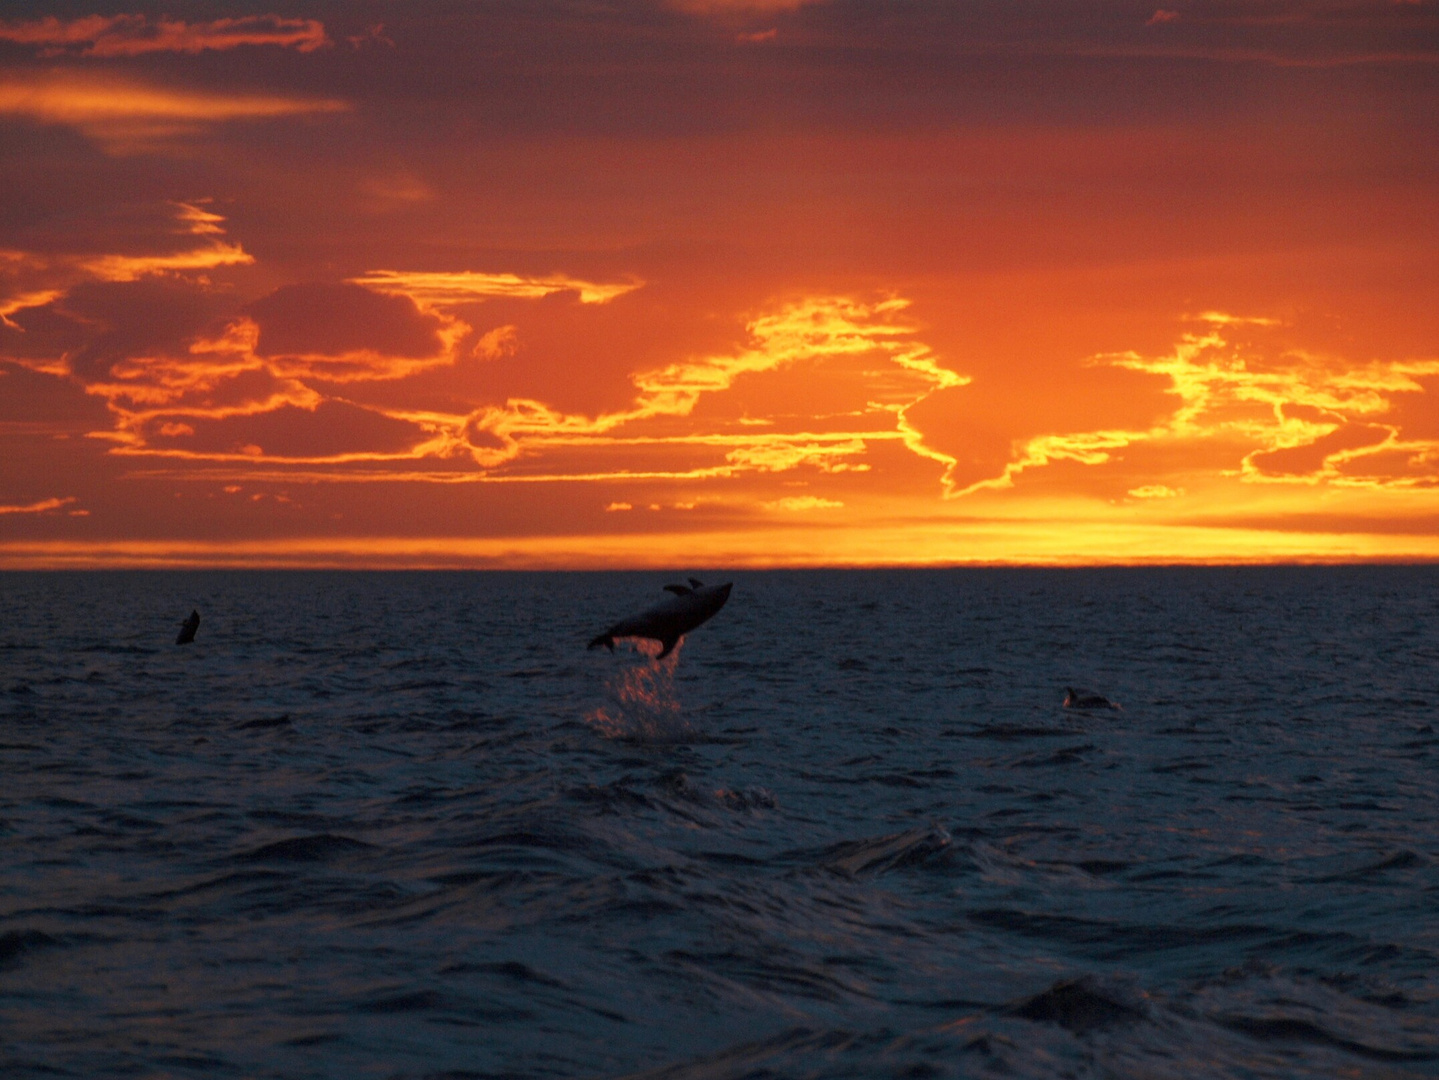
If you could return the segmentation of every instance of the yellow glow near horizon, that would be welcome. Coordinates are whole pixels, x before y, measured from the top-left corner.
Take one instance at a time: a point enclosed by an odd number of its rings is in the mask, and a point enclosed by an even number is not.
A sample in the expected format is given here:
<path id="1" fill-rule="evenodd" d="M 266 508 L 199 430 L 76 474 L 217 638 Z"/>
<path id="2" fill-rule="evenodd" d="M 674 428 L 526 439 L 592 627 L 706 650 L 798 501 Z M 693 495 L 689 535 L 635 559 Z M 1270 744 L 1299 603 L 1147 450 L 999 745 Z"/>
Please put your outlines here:
<path id="1" fill-rule="evenodd" d="M 1042 566 L 1266 564 L 1439 561 L 1439 544 L 1431 537 L 1376 533 L 1290 532 L 1275 530 L 1162 525 L 1117 527 L 1109 523 L 985 522 L 981 523 L 822 530 L 753 529 L 719 532 L 695 531 L 643 534 L 551 535 L 485 538 L 336 536 L 224 542 L 131 540 L 0 542 L 0 569 L 247 567 L 261 568 L 414 569 L 672 569 L 677 565 L 742 569 L 841 567 Z"/>

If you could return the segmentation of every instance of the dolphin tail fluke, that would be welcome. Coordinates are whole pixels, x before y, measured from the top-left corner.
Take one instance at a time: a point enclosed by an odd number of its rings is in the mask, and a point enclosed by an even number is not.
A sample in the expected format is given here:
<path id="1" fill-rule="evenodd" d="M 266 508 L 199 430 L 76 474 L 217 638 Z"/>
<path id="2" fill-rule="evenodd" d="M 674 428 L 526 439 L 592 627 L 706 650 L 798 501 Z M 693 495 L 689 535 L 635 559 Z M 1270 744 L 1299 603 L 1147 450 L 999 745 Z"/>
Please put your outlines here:
<path id="1" fill-rule="evenodd" d="M 661 639 L 662 647 L 662 651 L 657 655 L 656 659 L 662 659 L 671 653 L 681 639 L 682 635 L 674 637 Z"/>
<path id="2" fill-rule="evenodd" d="M 606 647 L 610 652 L 614 652 L 614 638 L 609 632 L 598 636 L 589 642 L 587 649 L 593 649 L 602 645 Z"/>

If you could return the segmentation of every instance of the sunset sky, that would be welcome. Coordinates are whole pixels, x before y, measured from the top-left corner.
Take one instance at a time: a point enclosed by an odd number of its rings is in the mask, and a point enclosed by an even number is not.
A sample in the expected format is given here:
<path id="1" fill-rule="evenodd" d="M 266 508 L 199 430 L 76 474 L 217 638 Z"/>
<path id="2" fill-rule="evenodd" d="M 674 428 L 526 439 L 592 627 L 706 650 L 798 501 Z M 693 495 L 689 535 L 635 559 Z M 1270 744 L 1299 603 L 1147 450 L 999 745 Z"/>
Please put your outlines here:
<path id="1" fill-rule="evenodd" d="M 1192 2 L 741 0 L 347 0 L 331 3 L 35 4 L 0 25 L 0 566 L 244 565 L 657 567 L 1439 558 L 1439 0 Z"/>

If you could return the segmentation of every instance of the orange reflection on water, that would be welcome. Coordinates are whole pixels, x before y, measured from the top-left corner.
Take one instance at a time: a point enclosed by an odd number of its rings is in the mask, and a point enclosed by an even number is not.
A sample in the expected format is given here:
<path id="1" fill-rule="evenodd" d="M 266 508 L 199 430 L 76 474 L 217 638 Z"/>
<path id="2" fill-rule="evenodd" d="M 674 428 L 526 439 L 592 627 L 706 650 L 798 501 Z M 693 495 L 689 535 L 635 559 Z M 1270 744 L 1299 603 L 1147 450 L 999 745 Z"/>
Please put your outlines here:
<path id="1" fill-rule="evenodd" d="M 586 715 L 585 722 L 602 735 L 608 738 L 648 742 L 678 741 L 691 735 L 690 726 L 683 716 L 674 682 L 684 638 L 664 660 L 657 657 L 662 648 L 660 641 L 642 638 L 617 639 L 631 646 L 646 658 L 643 663 L 627 665 L 606 682 L 606 692 L 611 700 Z"/>

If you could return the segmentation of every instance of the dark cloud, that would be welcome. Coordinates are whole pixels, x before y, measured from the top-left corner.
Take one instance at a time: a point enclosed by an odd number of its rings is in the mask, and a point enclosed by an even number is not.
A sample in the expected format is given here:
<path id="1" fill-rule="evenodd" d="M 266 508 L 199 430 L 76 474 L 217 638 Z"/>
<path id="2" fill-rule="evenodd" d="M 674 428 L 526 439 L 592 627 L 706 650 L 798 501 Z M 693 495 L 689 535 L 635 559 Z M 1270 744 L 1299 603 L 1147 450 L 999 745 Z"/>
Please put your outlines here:
<path id="1" fill-rule="evenodd" d="M 426 358 L 439 355 L 444 347 L 439 332 L 444 324 L 436 316 L 420 311 L 410 298 L 377 293 L 358 285 L 343 283 L 309 283 L 284 286 L 250 305 L 249 310 L 261 329 L 256 354 L 265 357 L 313 354 L 336 356 L 367 349 L 391 357 Z"/>
<path id="2" fill-rule="evenodd" d="M 59 435 L 79 435 L 91 430 L 99 430 L 109 426 L 109 418 L 102 400 L 87 394 L 74 382 L 31 370 L 17 364 L 0 362 L 0 433 L 44 439 Z"/>
<path id="3" fill-rule="evenodd" d="M 233 453 L 245 447 L 258 448 L 269 458 L 311 458 L 356 453 L 370 455 L 403 454 L 424 437 L 414 425 L 375 414 L 340 401 L 324 401 L 312 410 L 286 406 L 262 413 L 211 420 L 199 417 L 185 417 L 185 424 L 191 432 L 173 429 L 166 434 L 163 420 L 156 420 L 149 435 L 152 443 L 202 453 Z"/>
<path id="4" fill-rule="evenodd" d="M 152 277 L 136 281 L 79 284 L 53 306 L 53 314 L 70 325 L 68 335 L 59 330 L 63 323 L 53 323 L 52 349 L 65 335 L 72 338 L 67 354 L 75 376 L 86 382 L 109 378 L 111 366 L 118 361 L 160 355 L 185 355 L 191 342 L 215 325 L 235 304 L 234 298 L 182 280 Z"/>
<path id="5" fill-rule="evenodd" d="M 956 123 L 1035 120 L 1109 123 L 1117 117 L 1194 117 L 1271 110 L 1286 98 L 1297 77 L 1281 69 L 1363 66 L 1393 69 L 1392 78 L 1432 83 L 1439 56 L 1439 22 L 1419 6 L 1385 2 L 1278 5 L 1287 18 L 1265 18 L 1276 6 L 1217 2 L 1186 4 L 1181 18 L 1146 26 L 1155 10 L 1129 2 L 875 3 L 865 0 L 841 0 L 764 12 L 751 29 L 775 35 L 761 50 L 735 40 L 747 24 L 742 9 L 717 18 L 695 17 L 664 3 L 601 5 L 573 2 L 384 6 L 330 10 L 358 27 L 380 16 L 397 47 L 359 61 L 338 52 L 298 75 L 338 78 L 347 98 L 383 101 L 385 109 L 436 103 L 472 131 L 676 136 L 751 130 L 916 130 Z M 1356 91 L 1382 77 L 1371 72 L 1347 83 Z M 1300 77 L 1310 95 L 1326 82 Z M 457 129 L 436 125 L 448 138 Z"/>

